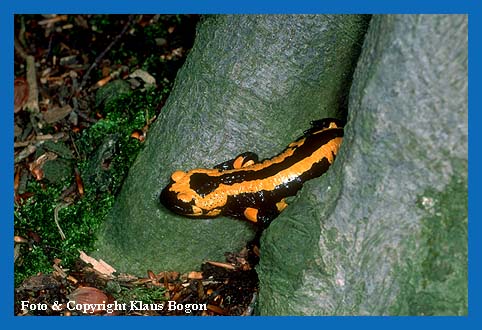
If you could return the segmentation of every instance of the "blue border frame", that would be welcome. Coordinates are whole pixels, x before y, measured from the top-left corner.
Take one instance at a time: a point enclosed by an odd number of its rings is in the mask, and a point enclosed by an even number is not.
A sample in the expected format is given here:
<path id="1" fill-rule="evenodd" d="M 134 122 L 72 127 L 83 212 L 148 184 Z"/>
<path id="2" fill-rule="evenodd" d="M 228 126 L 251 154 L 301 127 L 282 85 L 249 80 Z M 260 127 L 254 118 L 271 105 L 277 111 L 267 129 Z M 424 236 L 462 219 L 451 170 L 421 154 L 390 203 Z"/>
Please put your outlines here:
<path id="1" fill-rule="evenodd" d="M 482 27 L 479 2 L 475 0 L 393 0 L 389 1 L 377 0 L 365 1 L 355 0 L 323 2 L 314 0 L 276 1 L 246 0 L 242 1 L 210 0 L 165 1 L 143 0 L 130 1 L 124 0 L 83 1 L 75 3 L 55 0 L 2 0 L 0 4 L 0 92 L 1 112 L 0 131 L 0 173 L 1 177 L 0 190 L 1 215 L 0 222 L 0 269 L 2 276 L 0 282 L 0 318 L 20 326 L 50 327 L 55 326 L 52 322 L 62 322 L 62 326 L 80 326 L 88 322 L 109 322 L 108 326 L 133 327 L 138 326 L 138 318 L 115 317 L 111 318 L 89 318 L 85 317 L 67 318 L 43 317 L 19 318 L 13 316 L 13 191 L 12 187 L 13 169 L 13 73 L 13 14 L 18 13 L 465 13 L 469 14 L 469 153 L 469 317 L 338 317 L 320 318 L 316 317 L 250 318 L 188 318 L 184 317 L 164 318 L 145 318 L 140 321 L 155 325 L 187 325 L 192 322 L 197 326 L 212 326 L 214 321 L 218 325 L 250 327 L 271 325 L 298 326 L 299 322 L 308 325 L 349 328 L 354 326 L 387 327 L 432 327 L 452 329 L 456 327 L 470 328 L 481 321 L 481 280 L 480 264 L 482 247 L 477 235 L 481 230 L 480 220 L 482 216 L 480 199 L 481 191 L 480 157 L 477 151 L 481 133 L 478 127 L 482 113 L 480 109 L 480 64 L 482 56 L 480 49 L 481 31 Z"/>

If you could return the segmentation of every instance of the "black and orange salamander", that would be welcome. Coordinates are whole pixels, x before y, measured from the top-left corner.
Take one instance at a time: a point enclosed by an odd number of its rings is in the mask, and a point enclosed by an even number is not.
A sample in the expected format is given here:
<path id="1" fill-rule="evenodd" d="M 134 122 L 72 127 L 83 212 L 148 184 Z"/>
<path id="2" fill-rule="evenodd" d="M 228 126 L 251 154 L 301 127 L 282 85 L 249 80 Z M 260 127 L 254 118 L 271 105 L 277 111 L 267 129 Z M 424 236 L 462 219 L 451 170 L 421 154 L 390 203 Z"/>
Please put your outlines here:
<path id="1" fill-rule="evenodd" d="M 330 118 L 313 121 L 309 130 L 305 131 L 303 136 L 288 146 L 284 151 L 270 159 L 259 161 L 257 155 L 251 152 L 243 153 L 233 159 L 215 166 L 211 169 L 199 168 L 186 171 L 175 171 L 171 176 L 171 181 L 162 191 L 160 195 L 160 201 L 167 208 L 175 213 L 185 216 L 196 218 L 208 218 L 224 215 L 240 219 L 246 219 L 263 227 L 267 227 L 287 206 L 285 199 L 290 196 L 294 196 L 301 188 L 305 181 L 318 177 L 325 173 L 333 162 L 342 142 L 343 136 L 343 126 L 341 120 Z"/>

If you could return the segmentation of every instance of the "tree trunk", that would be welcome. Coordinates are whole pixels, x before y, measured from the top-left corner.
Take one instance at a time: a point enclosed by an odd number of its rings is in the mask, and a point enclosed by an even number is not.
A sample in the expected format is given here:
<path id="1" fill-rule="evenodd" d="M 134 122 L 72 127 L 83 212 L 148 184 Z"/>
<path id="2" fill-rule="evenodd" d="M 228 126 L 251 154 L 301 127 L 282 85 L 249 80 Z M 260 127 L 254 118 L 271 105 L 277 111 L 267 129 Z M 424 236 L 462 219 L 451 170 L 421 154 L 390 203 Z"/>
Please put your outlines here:
<path id="1" fill-rule="evenodd" d="M 114 207 L 103 229 L 99 234 L 97 255 L 111 264 L 119 271 L 144 275 L 147 269 L 186 271 L 198 268 L 205 259 L 224 261 L 224 251 L 238 251 L 254 235 L 252 225 L 246 222 L 225 218 L 206 220 L 195 220 L 174 215 L 159 204 L 159 193 L 168 182 L 172 172 L 178 169 L 187 170 L 198 167 L 211 167 L 246 151 L 256 152 L 261 159 L 273 156 L 309 128 L 311 120 L 327 117 L 343 117 L 352 76 L 370 17 L 357 15 L 218 15 L 205 17 L 199 25 L 194 46 L 185 64 L 178 74 L 172 93 L 155 124 L 151 127 L 145 147 L 132 167 Z"/>
<path id="2" fill-rule="evenodd" d="M 349 118 L 342 147 L 334 164 L 327 175 L 307 183 L 290 207 L 270 226 L 262 240 L 262 254 L 258 272 L 260 280 L 259 314 L 267 315 L 467 315 L 467 161 L 468 157 L 467 88 L 467 15 L 401 15 L 397 16 L 373 16 L 350 91 Z"/>

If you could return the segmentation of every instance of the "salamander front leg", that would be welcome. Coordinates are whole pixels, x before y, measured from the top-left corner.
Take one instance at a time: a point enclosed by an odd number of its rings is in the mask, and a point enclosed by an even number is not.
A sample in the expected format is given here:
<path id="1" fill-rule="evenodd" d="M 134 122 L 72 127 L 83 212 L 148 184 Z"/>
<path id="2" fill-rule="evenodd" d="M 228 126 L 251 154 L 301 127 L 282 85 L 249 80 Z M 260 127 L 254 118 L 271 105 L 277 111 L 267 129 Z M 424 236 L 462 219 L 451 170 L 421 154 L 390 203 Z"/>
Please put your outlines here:
<path id="1" fill-rule="evenodd" d="M 344 126 L 342 121 L 338 119 L 334 118 L 325 118 L 323 119 L 311 121 L 311 128 L 305 131 L 304 130 L 304 135 L 308 135 L 330 128 L 339 128 Z"/>
<path id="2" fill-rule="evenodd" d="M 258 162 L 258 156 L 254 153 L 250 152 L 246 152 L 239 155 L 235 158 L 219 164 L 213 167 L 216 169 L 222 170 L 222 171 L 226 170 L 237 169 L 249 166 L 254 164 Z"/>

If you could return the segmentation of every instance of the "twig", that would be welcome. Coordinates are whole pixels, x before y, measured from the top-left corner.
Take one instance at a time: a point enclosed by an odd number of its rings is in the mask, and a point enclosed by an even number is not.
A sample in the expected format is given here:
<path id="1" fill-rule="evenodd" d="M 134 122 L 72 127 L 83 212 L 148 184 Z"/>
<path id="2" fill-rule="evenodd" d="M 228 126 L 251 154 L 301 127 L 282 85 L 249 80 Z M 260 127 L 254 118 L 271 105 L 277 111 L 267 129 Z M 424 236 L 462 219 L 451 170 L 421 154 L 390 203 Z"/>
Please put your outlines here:
<path id="1" fill-rule="evenodd" d="M 98 120 L 91 118 L 87 115 L 84 113 L 77 107 L 77 109 L 74 108 L 74 112 L 80 117 L 86 121 L 90 123 L 96 123 Z M 75 104 L 77 101 L 76 96 L 72 97 L 72 102 Z M 75 94 L 75 91 L 74 92 Z"/>
<path id="2" fill-rule="evenodd" d="M 66 278 L 67 276 L 66 272 L 56 264 L 54 264 L 53 267 L 54 269 L 58 274 L 59 275 L 63 278 Z"/>
<path id="3" fill-rule="evenodd" d="M 80 259 L 86 263 L 90 264 L 93 266 L 94 270 L 105 276 L 112 277 L 116 270 L 111 266 L 101 259 L 97 260 L 94 258 L 89 256 L 84 252 L 80 250 L 79 251 L 80 255 Z"/>
<path id="4" fill-rule="evenodd" d="M 39 135 L 35 137 L 36 138 L 32 140 L 15 142 L 14 144 L 14 148 L 26 147 L 27 146 L 48 140 L 52 140 L 57 141 L 67 136 L 64 132 L 58 132 L 60 133 L 53 134 L 49 134 Z"/>
<path id="5" fill-rule="evenodd" d="M 63 231 L 60 226 L 58 219 L 58 214 L 60 210 L 67 207 L 73 203 L 71 202 L 62 202 L 56 206 L 54 210 L 54 220 L 57 227 L 62 240 L 65 240 L 66 238 L 66 237 Z"/>
<path id="6" fill-rule="evenodd" d="M 207 261 L 207 263 L 211 264 L 211 265 L 227 269 L 231 270 L 235 270 L 235 266 L 226 263 L 213 261 Z"/>
<path id="7" fill-rule="evenodd" d="M 61 21 L 65 21 L 68 19 L 67 15 L 61 15 L 45 19 L 38 22 L 38 24 L 42 26 L 43 25 L 53 25 L 53 24 Z"/>
<path id="8" fill-rule="evenodd" d="M 85 86 L 92 70 L 97 67 L 100 62 L 102 59 L 110 50 L 121 38 L 126 32 L 133 21 L 134 15 L 129 15 L 129 18 L 122 30 L 113 40 L 101 54 L 100 53 L 84 75 L 82 79 L 81 83 L 79 87 L 79 91 L 81 91 Z"/>
<path id="9" fill-rule="evenodd" d="M 27 147 L 23 150 L 16 156 L 14 160 L 14 164 L 16 164 L 20 162 L 24 159 L 28 157 L 36 151 L 36 146 L 34 145 L 27 145 Z"/>
<path id="10" fill-rule="evenodd" d="M 14 44 L 14 48 L 17 52 L 19 56 L 26 60 L 26 59 L 28 55 L 21 45 L 19 41 L 15 37 Z"/>
<path id="11" fill-rule="evenodd" d="M 69 137 L 72 143 L 73 148 L 77 156 L 77 159 L 81 159 L 81 156 L 79 152 L 75 142 L 72 136 L 69 131 Z"/>
<path id="12" fill-rule="evenodd" d="M 25 30 L 26 32 L 24 16 L 21 16 L 20 23 L 20 28 L 18 36 L 18 40 L 23 47 L 26 47 L 27 45 L 26 41 L 25 40 Z"/>

